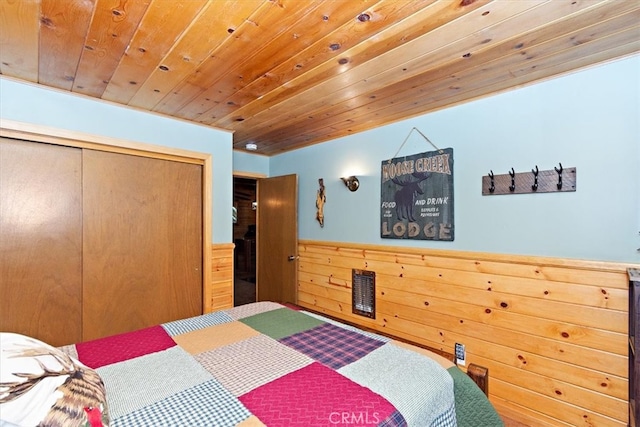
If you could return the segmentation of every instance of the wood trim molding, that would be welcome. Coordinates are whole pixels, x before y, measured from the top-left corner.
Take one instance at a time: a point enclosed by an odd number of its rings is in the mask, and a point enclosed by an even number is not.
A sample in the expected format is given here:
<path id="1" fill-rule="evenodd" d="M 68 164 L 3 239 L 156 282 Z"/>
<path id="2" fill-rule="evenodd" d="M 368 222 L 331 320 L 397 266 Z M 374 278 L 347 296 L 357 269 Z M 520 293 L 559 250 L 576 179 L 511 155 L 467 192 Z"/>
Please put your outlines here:
<path id="1" fill-rule="evenodd" d="M 257 179 L 262 178 L 266 178 L 267 176 L 266 174 L 260 173 L 251 172 L 239 171 L 233 171 L 233 177 L 242 178 L 253 178 Z"/>
<path id="2" fill-rule="evenodd" d="M 173 160 L 188 163 L 203 164 L 206 160 L 211 158 L 210 154 L 139 142 L 80 132 L 34 124 L 21 122 L 0 118 L 0 136 L 5 137 L 74 147 L 121 153 L 168 160 Z"/>
<path id="3" fill-rule="evenodd" d="M 205 313 L 211 304 L 206 298 L 212 279 L 212 265 L 211 252 L 212 232 L 211 228 L 212 184 L 212 158 L 211 154 L 137 142 L 33 124 L 4 119 L 0 119 L 0 137 L 11 138 L 36 142 L 53 144 L 70 147 L 83 148 L 112 152 L 187 163 L 198 164 L 203 166 L 202 213 L 203 221 L 202 231 L 203 235 L 202 247 L 203 273 L 203 309 Z"/>
<path id="4" fill-rule="evenodd" d="M 366 250 L 390 252 L 398 251 L 404 254 L 412 254 L 427 255 L 431 257 L 453 258 L 460 259 L 472 259 L 482 261 L 489 261 L 512 262 L 520 264 L 563 267 L 568 267 L 579 269 L 620 272 L 625 271 L 634 264 L 628 263 L 560 258 L 533 256 L 479 252 L 448 250 L 425 248 L 416 248 L 401 246 L 384 245 L 308 240 L 300 239 L 298 244 L 303 245 L 335 246 L 337 248 L 345 248 L 361 250 Z M 639 268 L 640 264 L 635 264 Z"/>

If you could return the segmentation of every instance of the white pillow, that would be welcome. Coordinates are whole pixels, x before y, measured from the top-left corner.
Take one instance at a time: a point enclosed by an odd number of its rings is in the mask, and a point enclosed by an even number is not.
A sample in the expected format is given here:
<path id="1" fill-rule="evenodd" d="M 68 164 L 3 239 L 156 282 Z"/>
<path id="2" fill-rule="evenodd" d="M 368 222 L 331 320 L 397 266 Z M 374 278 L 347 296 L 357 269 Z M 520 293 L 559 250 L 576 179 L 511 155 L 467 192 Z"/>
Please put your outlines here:
<path id="1" fill-rule="evenodd" d="M 96 425 L 109 425 L 104 384 L 96 372 L 58 349 L 36 339 L 19 334 L 2 332 L 0 336 L 0 425 L 9 424 L 20 426 L 35 426 L 39 424 L 46 425 L 55 422 L 65 426 Z M 98 418 L 96 423 L 96 409 L 100 412 Z M 81 389 L 82 394 L 71 389 Z M 90 418 L 89 412 L 94 412 Z"/>

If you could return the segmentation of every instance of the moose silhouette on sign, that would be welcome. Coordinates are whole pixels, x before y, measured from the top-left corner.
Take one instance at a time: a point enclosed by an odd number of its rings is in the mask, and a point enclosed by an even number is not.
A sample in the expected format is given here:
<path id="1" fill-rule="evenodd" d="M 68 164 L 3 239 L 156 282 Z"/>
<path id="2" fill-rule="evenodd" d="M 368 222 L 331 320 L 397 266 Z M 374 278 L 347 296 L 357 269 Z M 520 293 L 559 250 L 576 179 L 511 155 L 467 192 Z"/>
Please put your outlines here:
<path id="1" fill-rule="evenodd" d="M 392 182 L 401 187 L 396 192 L 394 198 L 396 205 L 396 213 L 398 220 L 406 219 L 412 222 L 416 221 L 413 215 L 413 209 L 417 195 L 425 194 L 419 184 L 429 178 L 431 174 L 427 172 L 415 172 L 411 174 L 418 181 L 409 180 L 405 182 L 400 180 L 396 177 L 392 178 Z"/>

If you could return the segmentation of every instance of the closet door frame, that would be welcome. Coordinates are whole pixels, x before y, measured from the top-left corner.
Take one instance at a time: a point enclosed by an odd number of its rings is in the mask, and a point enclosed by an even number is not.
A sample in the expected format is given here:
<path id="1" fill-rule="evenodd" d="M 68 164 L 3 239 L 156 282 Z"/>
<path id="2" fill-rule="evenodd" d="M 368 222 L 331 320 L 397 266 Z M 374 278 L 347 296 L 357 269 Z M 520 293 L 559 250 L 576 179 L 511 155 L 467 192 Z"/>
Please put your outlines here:
<path id="1" fill-rule="evenodd" d="M 211 221 L 212 161 L 211 154 L 118 139 L 32 124 L 3 119 L 0 122 L 0 136 L 34 142 L 46 143 L 77 148 L 84 148 L 102 151 L 196 164 L 202 166 L 202 251 L 203 314 L 211 311 L 212 298 L 211 281 L 212 272 L 211 247 Z"/>

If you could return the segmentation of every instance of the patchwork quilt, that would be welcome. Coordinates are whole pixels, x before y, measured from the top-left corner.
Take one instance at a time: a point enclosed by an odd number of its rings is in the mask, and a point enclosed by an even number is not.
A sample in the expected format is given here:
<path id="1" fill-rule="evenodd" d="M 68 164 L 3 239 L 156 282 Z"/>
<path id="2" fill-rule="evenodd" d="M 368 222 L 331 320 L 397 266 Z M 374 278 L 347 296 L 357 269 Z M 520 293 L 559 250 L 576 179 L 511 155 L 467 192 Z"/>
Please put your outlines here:
<path id="1" fill-rule="evenodd" d="M 426 351 L 342 324 L 320 316 L 269 302 L 260 302 L 92 341 L 61 347 L 62 351 L 98 373 L 105 385 L 109 418 L 113 426 L 405 426 L 503 425 L 491 405 L 474 383 L 464 375 L 451 375 L 444 358 L 425 356 Z M 459 410 L 455 394 L 462 387 L 467 407 L 464 414 Z"/>

